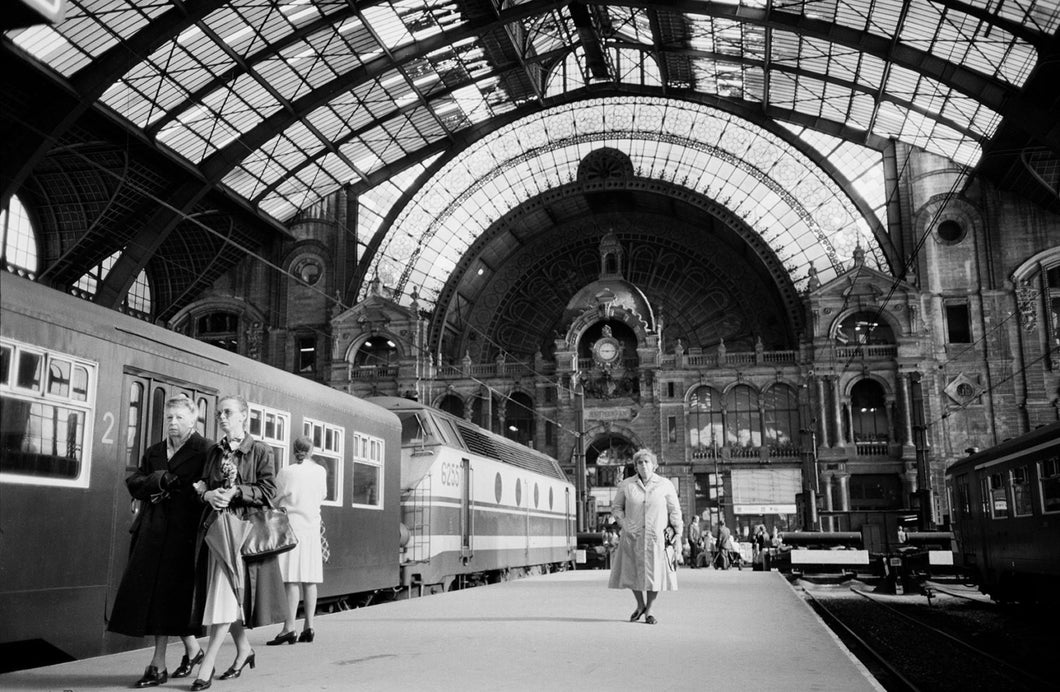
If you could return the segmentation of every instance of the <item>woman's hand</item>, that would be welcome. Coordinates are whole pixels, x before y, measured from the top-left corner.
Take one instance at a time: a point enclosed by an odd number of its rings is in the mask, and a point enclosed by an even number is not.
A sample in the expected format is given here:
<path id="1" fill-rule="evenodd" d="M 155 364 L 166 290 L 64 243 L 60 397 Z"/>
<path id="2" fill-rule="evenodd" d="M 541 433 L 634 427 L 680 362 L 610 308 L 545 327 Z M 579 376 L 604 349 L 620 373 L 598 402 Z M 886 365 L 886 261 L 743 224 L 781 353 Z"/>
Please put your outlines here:
<path id="1" fill-rule="evenodd" d="M 214 510 L 222 510 L 228 507 L 231 500 L 232 491 L 218 488 L 204 493 L 203 498 Z"/>

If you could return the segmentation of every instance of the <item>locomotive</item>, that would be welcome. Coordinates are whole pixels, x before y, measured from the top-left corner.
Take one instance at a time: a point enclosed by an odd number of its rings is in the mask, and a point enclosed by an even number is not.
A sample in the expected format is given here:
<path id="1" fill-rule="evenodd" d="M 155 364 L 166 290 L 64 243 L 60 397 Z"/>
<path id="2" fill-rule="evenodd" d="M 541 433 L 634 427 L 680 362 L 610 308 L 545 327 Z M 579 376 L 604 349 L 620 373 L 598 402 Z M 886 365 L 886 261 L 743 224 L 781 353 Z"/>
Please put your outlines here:
<path id="1" fill-rule="evenodd" d="M 1002 443 L 990 449 L 975 453 L 949 466 L 946 471 L 946 483 L 952 514 L 953 533 L 958 546 L 955 559 L 959 567 L 977 580 L 981 591 L 997 601 L 1050 602 L 1054 604 L 1060 599 L 1060 446 L 1060 423 L 1053 423 Z"/>
<path id="2" fill-rule="evenodd" d="M 572 489 L 554 460 L 429 407 L 399 399 L 370 402 L 7 273 L 0 273 L 0 609 L 0 669 L 14 669 L 142 647 L 144 641 L 107 632 L 106 623 L 129 553 L 129 531 L 138 510 L 123 481 L 150 445 L 164 438 L 163 405 L 169 397 L 184 394 L 199 407 L 198 432 L 215 440 L 218 397 L 240 393 L 250 403 L 249 432 L 273 448 L 277 470 L 287 463 L 293 438 L 305 433 L 315 440 L 314 460 L 326 469 L 328 493 L 321 512 L 331 550 L 320 589 L 320 603 L 368 602 L 374 595 L 457 588 L 469 581 L 494 581 L 516 572 L 545 571 L 569 565 L 574 550 Z"/>

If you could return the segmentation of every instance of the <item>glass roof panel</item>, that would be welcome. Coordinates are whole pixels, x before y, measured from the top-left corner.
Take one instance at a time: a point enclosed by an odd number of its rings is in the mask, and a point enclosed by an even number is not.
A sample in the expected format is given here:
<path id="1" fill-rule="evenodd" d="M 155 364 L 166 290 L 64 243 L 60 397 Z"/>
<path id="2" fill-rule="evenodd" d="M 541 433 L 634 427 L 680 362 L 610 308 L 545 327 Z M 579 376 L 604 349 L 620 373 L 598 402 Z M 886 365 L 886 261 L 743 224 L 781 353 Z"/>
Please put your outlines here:
<path id="1" fill-rule="evenodd" d="M 158 26 L 159 41 L 148 42 L 100 87 L 102 103 L 193 164 L 254 129 L 266 117 L 315 92 L 335 95 L 328 105 L 291 116 L 301 129 L 279 140 L 295 148 L 277 158 L 274 151 L 252 151 L 226 178 L 238 189 L 269 197 L 273 208 L 285 207 L 304 192 L 298 185 L 321 184 L 322 175 L 340 180 L 418 156 L 418 149 L 507 112 L 538 97 L 532 84 L 547 69 L 546 94 L 557 95 L 589 86 L 581 37 L 568 7 L 536 3 L 534 14 L 506 21 L 522 3 L 493 0 L 483 16 L 459 0 L 223 0 L 193 24 L 165 38 L 166 26 Z M 767 6 L 784 21 L 770 23 L 765 0 L 733 0 L 722 3 L 756 9 L 741 16 L 711 17 L 712 3 L 653 8 L 666 36 L 656 38 L 647 7 L 593 5 L 592 19 L 614 83 L 657 86 L 666 72 L 671 83 L 725 98 L 757 102 L 822 119 L 822 125 L 847 126 L 905 140 L 965 163 L 976 163 L 982 142 L 997 132 L 1005 100 L 983 95 L 1023 84 L 1039 58 L 1025 33 L 1038 32 L 1049 42 L 1060 27 L 1060 0 L 963 0 L 966 5 L 1026 27 L 1026 32 L 1011 31 L 961 10 L 961 3 L 894 0 L 777 0 Z M 66 18 L 58 24 L 10 31 L 5 34 L 20 48 L 69 79 L 75 87 L 96 88 L 92 80 L 107 77 L 106 67 L 79 75 L 94 59 L 124 50 L 151 21 L 175 15 L 175 0 L 69 0 Z M 832 22 L 919 50 L 973 73 L 971 80 L 921 76 L 906 60 L 899 65 L 831 40 L 845 40 L 820 22 Z M 358 83 L 334 83 L 368 63 L 373 75 Z M 386 50 L 397 51 L 398 63 L 379 77 Z M 440 32 L 456 29 L 463 38 L 450 44 L 439 40 Z M 296 186 L 280 197 L 271 187 L 289 179 Z M 668 70 L 661 70 L 654 53 L 661 46 Z M 503 23 L 466 25 L 496 18 Z"/>
<path id="2" fill-rule="evenodd" d="M 641 176 L 687 181 L 687 185 L 728 206 L 766 239 L 789 268 L 798 285 L 806 279 L 808 263 L 804 249 L 815 248 L 830 258 L 828 267 L 818 267 L 824 281 L 848 264 L 856 243 L 867 249 L 872 264 L 877 267 L 884 260 L 867 221 L 833 181 L 803 155 L 772 134 L 734 116 L 707 107 L 642 98 L 595 100 L 556 108 L 523 119 L 484 138 L 433 176 L 399 215 L 373 262 L 373 270 L 401 292 L 418 285 L 423 299 L 432 304 L 447 276 L 437 269 L 444 257 L 459 257 L 480 233 L 516 205 L 572 178 L 587 144 L 623 147 Z M 770 223 L 781 218 L 797 218 L 798 222 L 779 227 Z M 572 145 L 571 133 L 580 141 Z"/>

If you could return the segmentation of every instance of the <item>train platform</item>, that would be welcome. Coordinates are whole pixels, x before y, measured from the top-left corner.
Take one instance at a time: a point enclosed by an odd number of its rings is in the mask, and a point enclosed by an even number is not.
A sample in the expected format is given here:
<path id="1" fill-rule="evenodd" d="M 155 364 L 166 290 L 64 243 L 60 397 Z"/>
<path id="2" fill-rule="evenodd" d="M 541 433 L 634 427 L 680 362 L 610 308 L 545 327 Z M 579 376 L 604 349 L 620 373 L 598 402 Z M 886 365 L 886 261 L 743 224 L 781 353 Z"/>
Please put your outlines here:
<path id="1" fill-rule="evenodd" d="M 215 680 L 212 689 L 227 692 L 274 690 L 530 690 L 551 689 L 754 690 L 877 691 L 882 689 L 778 572 L 694 570 L 681 568 L 678 591 L 661 594 L 654 608 L 657 625 L 627 622 L 635 606 L 630 592 L 606 589 L 608 571 L 571 571 L 385 604 L 317 617 L 315 643 L 266 647 L 264 643 L 279 631 L 279 625 L 251 630 L 250 637 L 257 654 L 257 668 L 232 681 Z M 150 650 L 140 650 L 0 675 L 0 690 L 125 690 L 139 677 L 150 657 Z M 235 656 L 230 636 L 219 658 L 226 668 Z M 183 649 L 178 642 L 171 647 L 168 659 L 171 671 L 178 663 Z M 193 678 L 169 681 L 161 689 L 189 689 Z"/>

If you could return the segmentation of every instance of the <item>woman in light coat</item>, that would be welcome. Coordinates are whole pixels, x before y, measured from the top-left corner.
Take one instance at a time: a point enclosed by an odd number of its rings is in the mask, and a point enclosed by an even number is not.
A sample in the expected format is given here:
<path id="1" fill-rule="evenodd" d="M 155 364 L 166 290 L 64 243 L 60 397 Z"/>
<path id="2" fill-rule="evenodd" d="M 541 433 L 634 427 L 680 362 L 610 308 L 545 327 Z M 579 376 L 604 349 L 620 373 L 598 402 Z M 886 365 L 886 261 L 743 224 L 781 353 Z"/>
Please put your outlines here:
<path id="1" fill-rule="evenodd" d="M 667 555 L 667 540 L 665 533 L 668 526 L 673 530 L 671 545 L 675 550 L 684 529 L 682 515 L 675 488 L 669 480 L 655 474 L 658 464 L 655 454 L 645 448 L 635 453 L 633 459 L 637 474 L 621 482 L 613 499 L 612 513 L 622 530 L 618 547 L 615 553 L 608 588 L 632 590 L 637 606 L 629 620 L 633 623 L 644 617 L 647 624 L 657 624 L 651 610 L 659 592 L 677 589 L 676 570 Z"/>

